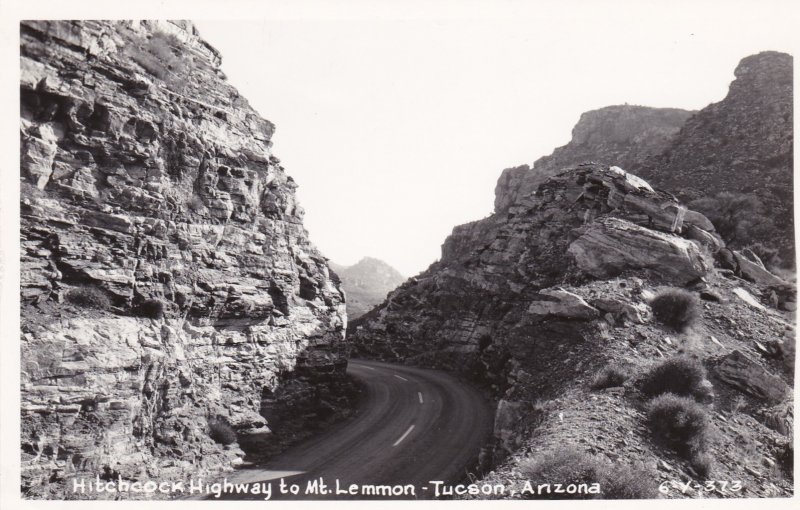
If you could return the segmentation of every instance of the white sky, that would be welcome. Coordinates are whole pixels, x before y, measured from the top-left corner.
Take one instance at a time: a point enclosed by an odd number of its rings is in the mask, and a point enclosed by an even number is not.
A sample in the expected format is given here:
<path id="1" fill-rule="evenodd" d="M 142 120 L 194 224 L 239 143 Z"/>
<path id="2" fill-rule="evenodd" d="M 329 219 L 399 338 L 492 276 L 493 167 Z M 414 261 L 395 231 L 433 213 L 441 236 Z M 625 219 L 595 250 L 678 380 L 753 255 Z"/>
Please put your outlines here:
<path id="1" fill-rule="evenodd" d="M 487 12 L 488 3 L 470 3 L 474 9 L 415 11 L 413 16 L 363 10 L 348 19 L 314 19 L 300 15 L 246 21 L 194 19 L 204 38 L 221 51 L 227 77 L 263 116 L 277 124 L 273 150 L 300 186 L 298 193 L 312 240 L 333 261 L 349 265 L 366 255 L 381 258 L 408 276 L 418 273 L 439 257 L 442 242 L 455 225 L 482 218 L 492 211 L 496 180 L 503 168 L 529 163 L 569 140 L 571 129 L 582 112 L 607 105 L 624 103 L 696 109 L 723 98 L 739 59 L 767 48 L 792 52 L 798 19 L 783 2 L 652 3 L 641 2 L 561 2 L 556 4 L 504 2 Z"/>
<path id="2" fill-rule="evenodd" d="M 223 52 L 223 68 L 231 81 L 263 116 L 276 123 L 275 153 L 300 185 L 299 198 L 307 213 L 305 223 L 314 242 L 334 261 L 350 265 L 365 255 L 380 257 L 407 275 L 414 275 L 439 257 L 441 243 L 455 225 L 481 218 L 491 213 L 496 180 L 503 168 L 529 163 L 569 140 L 571 129 L 582 112 L 607 105 L 625 103 L 698 109 L 724 97 L 739 59 L 767 48 L 796 53 L 800 20 L 797 0 L 403 0 L 226 0 L 138 0 L 134 3 L 75 0 L 4 0 L 2 7 L 0 53 L 6 69 L 18 68 L 18 19 L 143 18 L 194 19 L 205 38 Z M 12 73 L 2 76 L 2 95 L 11 110 L 18 107 L 18 79 Z M 2 229 L 3 253 L 16 251 L 18 229 Z M 0 204 L 12 204 L 4 214 L 14 216 L 17 184 L 3 189 L 7 196 Z M 7 115 L 2 127 L 9 140 L 17 136 L 16 117 Z M 6 151 L 6 167 L 18 165 L 14 151 Z"/>

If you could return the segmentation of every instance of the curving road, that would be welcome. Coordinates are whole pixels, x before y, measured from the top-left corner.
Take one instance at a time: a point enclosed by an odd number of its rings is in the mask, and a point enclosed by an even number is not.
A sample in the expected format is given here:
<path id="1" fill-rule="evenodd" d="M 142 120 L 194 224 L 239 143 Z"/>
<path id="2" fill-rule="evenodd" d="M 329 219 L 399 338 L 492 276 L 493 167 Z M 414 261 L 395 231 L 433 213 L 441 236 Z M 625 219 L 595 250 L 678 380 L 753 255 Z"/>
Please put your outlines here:
<path id="1" fill-rule="evenodd" d="M 350 359 L 347 372 L 363 383 L 365 394 L 353 416 L 321 434 L 293 447 L 261 466 L 241 470 L 227 476 L 228 481 L 236 483 L 272 482 L 272 499 L 384 499 L 364 494 L 360 489 L 365 485 L 384 485 L 413 484 L 416 489 L 414 496 L 403 494 L 400 499 L 431 499 L 434 491 L 429 481 L 457 482 L 465 478 L 466 470 L 476 462 L 481 447 L 491 433 L 493 413 L 489 403 L 475 390 L 444 372 L 379 362 Z M 308 482 L 322 477 L 329 488 L 329 494 L 304 494 Z M 278 494 L 277 486 L 281 477 L 288 484 L 299 484 L 302 490 L 298 495 Z M 335 494 L 337 478 L 342 489 L 352 484 L 359 484 L 359 495 Z M 264 499 L 262 495 L 242 494 L 224 494 L 222 499 Z"/>

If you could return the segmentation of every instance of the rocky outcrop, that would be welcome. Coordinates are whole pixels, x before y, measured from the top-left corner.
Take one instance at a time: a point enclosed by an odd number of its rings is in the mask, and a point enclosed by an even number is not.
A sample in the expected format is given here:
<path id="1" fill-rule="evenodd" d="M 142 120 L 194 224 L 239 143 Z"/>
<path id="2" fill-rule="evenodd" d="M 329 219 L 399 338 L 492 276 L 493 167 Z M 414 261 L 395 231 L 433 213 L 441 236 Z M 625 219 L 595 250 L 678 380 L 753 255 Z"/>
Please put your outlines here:
<path id="1" fill-rule="evenodd" d="M 127 479 L 184 480 L 232 468 L 245 454 L 237 445 L 264 444 L 291 432 L 281 428 L 281 410 L 288 401 L 311 424 L 329 418 L 346 365 L 344 340 L 345 316 L 343 297 L 323 258 L 309 241 L 295 197 L 296 185 L 270 151 L 274 125 L 260 117 L 225 79 L 220 70 L 220 56 L 188 22 L 25 21 L 21 26 L 21 132 L 22 466 L 23 490 L 29 497 L 74 497 L 65 491 L 69 478 L 117 473 Z"/>
<path id="2" fill-rule="evenodd" d="M 700 214 L 690 211 L 668 194 L 654 190 L 647 183 L 619 168 L 590 164 L 563 171 L 544 182 L 532 195 L 490 218 L 455 228 L 442 247 L 442 259 L 389 295 L 385 303 L 352 324 L 352 339 L 358 352 L 386 359 L 399 359 L 432 364 L 469 373 L 473 377 L 501 385 L 507 372 L 497 370 L 530 338 L 581 337 L 594 329 L 590 320 L 601 316 L 599 309 L 572 291 L 550 287 L 587 279 L 639 275 L 658 282 L 681 285 L 706 275 L 714 265 L 710 255 L 720 241 L 709 222 Z M 634 305 L 601 303 L 606 308 L 633 317 L 639 317 Z M 706 245 L 689 237 L 693 228 L 714 241 Z"/>
<path id="3" fill-rule="evenodd" d="M 788 386 L 778 377 L 770 373 L 757 363 L 738 350 L 732 352 L 724 357 L 716 368 L 716 374 L 720 379 L 738 389 L 752 396 L 766 401 L 771 404 L 781 402 L 789 392 Z"/>
<path id="4" fill-rule="evenodd" d="M 341 286 L 346 294 L 347 313 L 350 320 L 358 318 L 383 301 L 388 293 L 405 281 L 404 277 L 395 269 L 383 261 L 370 257 L 364 257 L 354 265 L 348 266 L 341 266 L 333 263 L 329 264 L 341 281 Z"/>
<path id="5" fill-rule="evenodd" d="M 750 228 L 744 244 L 758 242 L 781 250 L 782 259 L 791 267 L 794 261 L 793 192 L 793 56 L 783 53 L 767 51 L 743 59 L 736 68 L 727 96 L 721 101 L 705 107 L 690 118 L 660 156 L 635 162 L 630 169 L 657 186 L 670 190 L 685 202 L 723 192 L 744 193 L 755 197 L 763 204 L 765 213 L 772 227 L 759 233 Z"/>
<path id="6" fill-rule="evenodd" d="M 579 320 L 593 319 L 599 316 L 599 311 L 595 308 L 587 303 L 583 298 L 573 293 L 560 289 L 548 290 L 540 291 L 540 299 L 534 300 L 527 309 L 527 313 L 541 318 L 552 317 L 556 317 Z"/>
<path id="7" fill-rule="evenodd" d="M 618 218 L 607 218 L 598 221 L 585 229 L 587 231 L 570 244 L 568 251 L 575 259 L 578 269 L 599 278 L 607 278 L 616 276 L 630 269 L 646 268 L 680 283 L 687 283 L 706 274 L 713 262 L 703 255 L 699 246 L 690 240 L 679 238 L 648 229 Z"/>
<path id="8" fill-rule="evenodd" d="M 507 209 L 519 200 L 528 196 L 549 177 L 566 168 L 591 161 L 630 169 L 648 157 L 660 154 L 669 144 L 687 119 L 693 112 L 679 109 L 665 108 L 654 108 L 631 105 L 615 105 L 583 113 L 572 132 L 572 138 L 569 143 L 554 150 L 553 154 L 539 158 L 532 166 L 524 165 L 504 170 L 498 181 L 495 193 L 495 211 L 502 211 Z"/>
<path id="9" fill-rule="evenodd" d="M 675 478 L 703 480 L 685 461 L 659 446 L 644 422 L 640 380 L 660 359 L 690 355 L 712 368 L 713 382 L 703 381 L 704 405 L 715 435 L 709 451 L 715 475 L 744 480 L 754 498 L 791 494 L 791 477 L 779 470 L 763 470 L 760 466 L 774 466 L 790 447 L 793 406 L 787 391 L 792 372 L 775 367 L 778 356 L 788 365 L 792 356 L 766 350 L 760 342 L 780 337 L 779 345 L 793 345 L 796 335 L 788 316 L 774 306 L 768 293 L 715 266 L 712 253 L 725 247 L 706 218 L 633 176 L 618 169 L 586 164 L 552 176 L 529 198 L 488 219 L 457 227 L 442 247 L 442 259 L 389 295 L 386 302 L 352 324 L 351 338 L 359 355 L 448 368 L 483 386 L 496 398 L 492 470 L 483 473 L 483 482 L 519 488 L 526 478 L 523 468 L 544 453 L 574 446 L 614 465 L 645 466 L 648 477 L 660 484 Z M 717 299 L 701 303 L 698 322 L 689 333 L 678 333 L 655 319 L 650 304 L 660 291 L 676 287 Z M 610 388 L 596 389 L 597 376 L 610 368 L 622 381 Z M 753 448 L 757 454 L 742 463 L 742 447 Z M 740 298 L 746 286 L 749 302 Z M 618 235 L 598 236 L 611 231 Z"/>
<path id="10" fill-rule="evenodd" d="M 774 285 L 779 286 L 788 284 L 785 281 L 768 271 L 761 260 L 751 251 L 746 249 L 742 251 L 732 250 L 733 257 L 737 271 L 740 274 L 746 279 L 761 285 L 769 286 Z"/>

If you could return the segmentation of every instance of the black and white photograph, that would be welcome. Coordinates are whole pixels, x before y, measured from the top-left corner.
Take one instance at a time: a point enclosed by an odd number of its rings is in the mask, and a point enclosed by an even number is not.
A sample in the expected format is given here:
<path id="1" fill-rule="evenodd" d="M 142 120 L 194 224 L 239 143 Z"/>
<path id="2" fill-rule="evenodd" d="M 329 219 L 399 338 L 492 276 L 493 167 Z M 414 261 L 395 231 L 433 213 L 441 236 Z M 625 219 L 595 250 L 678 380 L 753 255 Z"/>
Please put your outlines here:
<path id="1" fill-rule="evenodd" d="M 586 500 L 608 506 L 619 500 L 659 500 L 681 505 L 749 499 L 749 504 L 790 508 L 795 498 L 796 253 L 794 179 L 793 56 L 800 42 L 800 8 L 790 1 L 543 1 L 141 2 L 115 6 L 79 1 L 2 2 L 2 188 L 0 201 L 2 346 L 2 508 L 39 508 L 47 501 L 78 508 L 87 501 L 125 501 L 170 508 L 205 500 L 245 506 L 301 501 L 316 505 L 389 500 L 428 506 L 444 501 L 489 505 L 515 500 Z"/>

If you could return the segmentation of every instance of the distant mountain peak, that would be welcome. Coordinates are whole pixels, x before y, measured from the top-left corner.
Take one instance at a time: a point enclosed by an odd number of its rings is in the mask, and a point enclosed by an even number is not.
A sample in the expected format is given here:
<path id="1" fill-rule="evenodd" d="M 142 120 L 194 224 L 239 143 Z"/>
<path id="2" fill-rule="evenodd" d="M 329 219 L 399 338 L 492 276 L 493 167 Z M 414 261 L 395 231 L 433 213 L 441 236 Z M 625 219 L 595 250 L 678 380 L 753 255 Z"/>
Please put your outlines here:
<path id="1" fill-rule="evenodd" d="M 364 256 L 355 264 L 348 266 L 331 263 L 332 267 L 339 277 L 346 294 L 347 310 L 350 320 L 359 317 L 383 301 L 388 293 L 404 282 L 406 278 L 398 271 L 386 262 L 374 257 Z"/>

